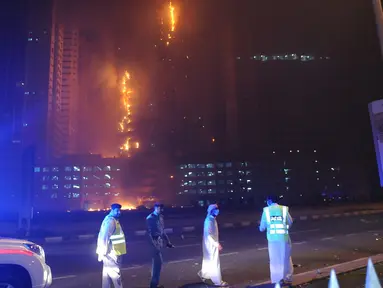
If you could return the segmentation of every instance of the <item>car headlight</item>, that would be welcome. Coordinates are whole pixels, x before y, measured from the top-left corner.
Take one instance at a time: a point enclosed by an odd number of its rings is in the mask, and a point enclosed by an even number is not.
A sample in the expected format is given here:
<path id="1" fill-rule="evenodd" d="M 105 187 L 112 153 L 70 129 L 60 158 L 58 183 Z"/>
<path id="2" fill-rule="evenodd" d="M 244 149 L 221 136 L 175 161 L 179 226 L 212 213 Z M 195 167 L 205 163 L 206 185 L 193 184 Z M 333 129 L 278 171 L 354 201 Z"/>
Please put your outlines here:
<path id="1" fill-rule="evenodd" d="M 44 249 L 40 246 L 36 244 L 24 244 L 24 248 L 25 247 L 30 251 L 36 254 L 41 257 L 45 260 L 45 254 Z"/>

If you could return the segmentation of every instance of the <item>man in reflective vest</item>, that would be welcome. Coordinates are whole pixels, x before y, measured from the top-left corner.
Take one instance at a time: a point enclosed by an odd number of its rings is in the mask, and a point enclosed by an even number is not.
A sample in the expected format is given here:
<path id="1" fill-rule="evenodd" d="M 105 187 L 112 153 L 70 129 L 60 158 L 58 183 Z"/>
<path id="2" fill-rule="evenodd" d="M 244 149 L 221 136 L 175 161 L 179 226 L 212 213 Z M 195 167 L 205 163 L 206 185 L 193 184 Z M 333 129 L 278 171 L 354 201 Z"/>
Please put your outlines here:
<path id="1" fill-rule="evenodd" d="M 259 228 L 261 232 L 267 230 L 268 249 L 269 253 L 270 266 L 271 282 L 275 284 L 288 285 L 292 283 L 293 267 L 291 256 L 291 241 L 289 235 L 289 229 L 293 222 L 288 210 L 287 206 L 278 205 L 276 202 L 277 200 L 275 196 L 270 196 L 267 200 L 267 207 L 264 208 Z"/>
<path id="2" fill-rule="evenodd" d="M 122 206 L 119 204 L 112 204 L 110 213 L 104 219 L 101 226 L 98 237 L 96 254 L 98 254 L 98 261 L 103 262 L 102 283 L 102 288 L 110 288 L 113 282 L 114 288 L 122 288 L 121 273 L 122 255 L 126 254 L 126 243 L 124 233 L 119 222 Z"/>

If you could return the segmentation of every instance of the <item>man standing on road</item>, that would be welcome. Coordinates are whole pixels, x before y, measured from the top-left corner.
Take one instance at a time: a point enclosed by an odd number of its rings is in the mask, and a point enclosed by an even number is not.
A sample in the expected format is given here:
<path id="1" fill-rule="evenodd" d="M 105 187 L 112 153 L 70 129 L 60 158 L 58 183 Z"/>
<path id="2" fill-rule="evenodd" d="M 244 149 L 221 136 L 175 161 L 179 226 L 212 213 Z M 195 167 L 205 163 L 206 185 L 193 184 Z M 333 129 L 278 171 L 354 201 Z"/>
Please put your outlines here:
<path id="1" fill-rule="evenodd" d="M 119 222 L 122 206 L 119 204 L 112 204 L 110 213 L 104 218 L 99 232 L 96 252 L 98 255 L 98 261 L 103 262 L 102 283 L 102 288 L 110 288 L 113 282 L 114 288 L 122 288 L 121 271 L 122 255 L 126 254 L 126 243 L 124 233 Z"/>
<path id="2" fill-rule="evenodd" d="M 287 206 L 283 206 L 276 203 L 277 199 L 275 196 L 269 196 L 267 200 L 267 207 L 263 208 L 263 212 L 259 228 L 261 232 L 267 230 L 268 249 L 269 253 L 270 266 L 271 282 L 275 284 L 278 283 L 282 285 L 288 285 L 292 284 L 293 266 L 291 258 L 291 241 L 288 233 L 293 221 L 289 213 Z"/>
<path id="3" fill-rule="evenodd" d="M 205 282 L 209 279 L 217 286 L 223 287 L 227 287 L 229 285 L 224 281 L 222 281 L 221 270 L 220 265 L 219 252 L 223 249 L 219 242 L 219 236 L 218 225 L 216 219 L 219 213 L 218 205 L 214 204 L 210 204 L 207 210 L 207 216 L 204 223 L 203 239 L 202 244 L 203 250 L 203 254 L 202 269 L 198 274 L 202 281 Z"/>
<path id="4" fill-rule="evenodd" d="M 154 211 L 146 217 L 148 234 L 151 247 L 152 251 L 152 275 L 151 279 L 150 288 L 157 288 L 163 286 L 159 286 L 160 276 L 163 260 L 161 251 L 164 246 L 164 240 L 166 247 L 170 248 L 174 248 L 174 246 L 170 241 L 166 233 L 165 232 L 163 216 L 164 207 L 163 204 L 156 203 L 154 206 Z"/>

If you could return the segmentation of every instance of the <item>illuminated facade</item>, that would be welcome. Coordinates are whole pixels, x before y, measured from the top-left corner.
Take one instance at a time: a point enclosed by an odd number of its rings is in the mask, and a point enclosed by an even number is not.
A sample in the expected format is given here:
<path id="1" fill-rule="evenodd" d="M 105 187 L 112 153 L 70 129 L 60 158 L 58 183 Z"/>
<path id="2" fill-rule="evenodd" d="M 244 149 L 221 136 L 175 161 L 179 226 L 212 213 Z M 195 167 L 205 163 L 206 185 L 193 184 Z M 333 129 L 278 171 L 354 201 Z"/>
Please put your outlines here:
<path id="1" fill-rule="evenodd" d="M 298 61 L 305 62 L 317 60 L 330 60 L 330 57 L 326 56 L 322 56 L 316 57 L 314 55 L 306 54 L 289 53 L 287 54 L 271 55 L 261 54 L 245 57 L 238 56 L 237 55 L 236 60 L 247 60 L 247 59 L 264 62 L 273 61 Z"/>
<path id="2" fill-rule="evenodd" d="M 123 165 L 121 159 L 115 158 L 103 158 L 98 155 L 86 155 L 84 156 L 74 156 L 57 159 L 46 164 L 41 163 L 34 168 L 34 206 L 37 211 L 46 210 L 57 210 L 55 211 L 74 210 L 105 209 L 114 201 L 121 200 L 121 170 Z"/>
<path id="3" fill-rule="evenodd" d="M 267 155 L 252 162 L 206 162 L 183 164 L 179 166 L 179 172 L 177 180 L 179 184 L 178 203 L 203 206 L 213 203 L 220 203 L 221 205 L 236 206 L 264 205 L 265 197 L 270 193 L 276 194 L 280 198 L 280 202 L 289 205 L 321 205 L 331 202 L 343 202 L 351 200 L 342 183 L 342 171 L 335 161 L 325 160 L 322 154 L 315 150 L 308 151 L 296 150 L 282 150 L 271 152 Z"/>

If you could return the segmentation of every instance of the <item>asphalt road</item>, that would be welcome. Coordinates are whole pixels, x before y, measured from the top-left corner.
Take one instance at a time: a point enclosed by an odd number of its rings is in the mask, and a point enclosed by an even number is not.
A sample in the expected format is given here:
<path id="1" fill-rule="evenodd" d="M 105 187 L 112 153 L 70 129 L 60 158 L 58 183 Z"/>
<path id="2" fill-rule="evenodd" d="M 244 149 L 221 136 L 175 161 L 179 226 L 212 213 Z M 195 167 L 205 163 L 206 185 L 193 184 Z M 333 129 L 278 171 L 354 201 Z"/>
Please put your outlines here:
<path id="1" fill-rule="evenodd" d="M 293 244 L 293 262 L 298 265 L 294 272 L 299 273 L 360 258 L 379 253 L 383 250 L 380 235 L 383 230 L 382 222 L 377 215 L 370 215 L 356 217 L 311 221 L 304 224 L 293 226 L 291 230 L 291 237 Z M 220 236 L 224 249 L 221 255 L 221 266 L 224 280 L 237 287 L 244 287 L 268 280 L 269 275 L 267 245 L 264 234 L 260 233 L 254 227 L 242 228 L 244 229 L 222 230 Z M 101 264 L 97 262 L 95 251 L 95 243 L 72 243 L 70 244 L 59 244 L 43 245 L 46 251 L 48 264 L 52 267 L 54 279 L 53 287 L 101 287 Z M 173 288 L 178 287 L 206 287 L 200 284 L 190 285 L 199 282 L 197 275 L 201 262 L 201 236 L 197 234 L 189 234 L 183 239 L 179 237 L 170 237 L 176 248 L 164 250 L 164 258 L 166 262 L 162 274 L 162 282 L 165 287 Z M 128 255 L 124 258 L 123 271 L 123 281 L 127 287 L 148 287 L 151 260 L 146 239 L 140 241 L 128 242 Z"/>

